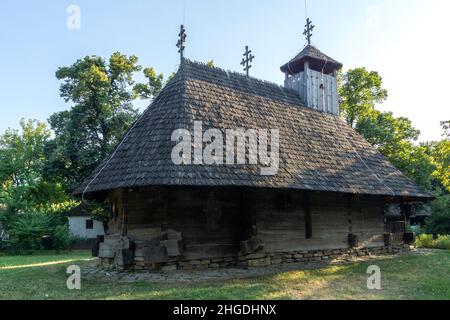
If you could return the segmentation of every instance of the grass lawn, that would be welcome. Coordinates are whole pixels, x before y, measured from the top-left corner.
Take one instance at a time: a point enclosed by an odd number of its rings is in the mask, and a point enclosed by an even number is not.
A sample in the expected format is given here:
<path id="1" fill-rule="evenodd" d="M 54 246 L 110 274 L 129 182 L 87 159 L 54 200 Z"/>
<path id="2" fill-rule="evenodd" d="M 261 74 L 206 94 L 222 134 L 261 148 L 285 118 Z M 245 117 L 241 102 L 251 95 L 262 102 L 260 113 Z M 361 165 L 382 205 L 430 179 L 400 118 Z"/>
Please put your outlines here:
<path id="1" fill-rule="evenodd" d="M 0 256 L 0 299 L 228 299 L 232 300 L 251 299 L 441 299 L 450 300 L 450 251 L 431 251 L 427 254 L 402 256 L 377 262 L 357 263 L 341 266 L 332 266 L 317 270 L 289 272 L 277 275 L 260 277 L 243 280 L 232 280 L 194 284 L 157 284 L 145 282 L 126 283 L 103 280 L 82 280 L 82 289 L 78 291 L 71 291 L 66 288 L 66 266 L 73 264 L 81 265 L 94 262 L 87 251 L 75 251 L 65 254 L 46 253 L 30 256 Z M 367 277 L 366 272 L 368 265 L 378 264 L 382 273 L 382 291 L 369 291 L 366 286 Z"/>

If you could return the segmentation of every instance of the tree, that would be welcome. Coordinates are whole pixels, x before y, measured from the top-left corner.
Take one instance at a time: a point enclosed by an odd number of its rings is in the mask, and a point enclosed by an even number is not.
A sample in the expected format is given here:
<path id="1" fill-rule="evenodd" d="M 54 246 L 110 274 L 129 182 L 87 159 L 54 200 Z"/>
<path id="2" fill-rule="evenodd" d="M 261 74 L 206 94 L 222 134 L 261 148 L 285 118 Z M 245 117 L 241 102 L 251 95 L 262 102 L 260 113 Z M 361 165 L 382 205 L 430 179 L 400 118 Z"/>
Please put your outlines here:
<path id="1" fill-rule="evenodd" d="M 448 138 L 450 138 L 450 120 L 448 121 L 443 121 L 441 122 L 441 126 L 443 130 L 443 132 L 442 136 Z"/>
<path id="2" fill-rule="evenodd" d="M 339 76 L 339 83 L 340 107 L 341 115 L 351 127 L 355 126 L 358 120 L 374 110 L 376 104 L 381 103 L 386 100 L 388 95 L 387 90 L 382 88 L 382 78 L 376 71 L 368 71 L 364 68 L 350 69 L 346 74 Z"/>
<path id="3" fill-rule="evenodd" d="M 432 202 L 431 206 L 432 210 L 431 216 L 427 219 L 425 227 L 425 231 L 430 234 L 438 235 L 439 234 L 450 234 L 450 194 L 442 194 L 438 196 L 436 200 Z"/>
<path id="4" fill-rule="evenodd" d="M 395 118 L 391 112 L 382 112 L 374 110 L 360 117 L 356 125 L 356 130 L 366 138 L 366 140 L 379 149 L 383 153 L 392 153 L 402 141 L 417 141 L 420 135 L 420 131 L 414 128 L 411 121 L 405 117 Z"/>
<path id="5" fill-rule="evenodd" d="M 158 94 L 162 89 L 164 85 L 164 78 L 163 74 L 157 75 L 153 68 L 146 68 L 143 73 L 146 79 L 147 79 L 147 83 L 142 83 L 134 85 L 133 91 L 136 97 L 143 99 L 151 99 Z"/>
<path id="6" fill-rule="evenodd" d="M 77 61 L 72 66 L 59 68 L 55 76 L 63 82 L 60 88 L 60 95 L 66 102 L 70 102 L 73 107 L 69 110 L 53 114 L 48 121 L 55 134 L 55 138 L 50 144 L 49 150 L 50 155 L 46 170 L 47 177 L 62 181 L 68 190 L 72 188 L 79 183 L 104 159 L 109 155 L 136 119 L 139 111 L 133 107 L 133 100 L 137 98 L 150 99 L 160 91 L 164 85 L 163 74 L 157 75 L 152 68 L 144 69 L 144 75 L 148 81 L 143 84 L 135 84 L 134 75 L 142 69 L 136 56 L 127 56 L 116 51 L 107 62 L 99 56 L 89 56 Z"/>
<path id="7" fill-rule="evenodd" d="M 419 139 L 420 131 L 414 128 L 410 120 L 404 117 L 395 118 L 391 112 L 382 112 L 373 110 L 359 117 L 356 126 L 356 130 L 365 137 L 366 140 L 373 145 L 395 165 L 398 169 L 411 178 L 418 184 L 427 190 L 433 190 L 433 173 L 436 169 L 436 166 L 428 151 L 428 147 L 424 145 L 415 145 L 413 142 Z"/>
<path id="8" fill-rule="evenodd" d="M 51 137 L 51 133 L 44 123 L 33 120 L 25 121 L 23 118 L 20 123 L 21 130 L 16 130 L 8 129 L 0 137 L 0 202 L 5 205 L 9 212 L 14 213 L 29 211 L 36 211 L 50 204 L 59 202 L 65 195 L 60 185 L 45 180 L 43 176 L 43 170 L 46 159 L 46 147 Z"/>
<path id="9" fill-rule="evenodd" d="M 450 137 L 449 133 L 449 122 L 442 122 L 441 124 L 443 132 L 444 139 L 438 142 L 431 142 L 427 144 L 428 152 L 433 159 L 436 165 L 436 169 L 433 175 L 440 183 L 442 187 L 446 192 L 450 192 L 450 139 L 447 139 Z"/>

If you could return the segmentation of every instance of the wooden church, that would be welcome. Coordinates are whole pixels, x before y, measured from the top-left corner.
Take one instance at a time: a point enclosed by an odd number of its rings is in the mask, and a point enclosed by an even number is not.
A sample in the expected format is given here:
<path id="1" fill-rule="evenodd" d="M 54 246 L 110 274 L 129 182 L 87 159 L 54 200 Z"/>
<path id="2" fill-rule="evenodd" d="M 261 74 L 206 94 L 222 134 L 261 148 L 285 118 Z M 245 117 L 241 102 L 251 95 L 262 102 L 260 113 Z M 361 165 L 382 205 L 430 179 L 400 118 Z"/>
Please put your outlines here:
<path id="1" fill-rule="evenodd" d="M 365 255 L 402 249 L 402 243 L 393 243 L 391 234 L 385 232 L 384 207 L 388 203 L 426 202 L 431 197 L 398 170 L 360 135 L 338 117 L 337 71 L 343 66 L 309 43 L 297 56 L 280 68 L 286 76 L 284 87 L 241 74 L 227 71 L 182 58 L 179 70 L 125 136 L 115 151 L 74 193 L 88 198 L 106 202 L 110 208 L 109 228 L 98 253 L 104 266 L 164 271 L 235 266 L 253 267 L 275 264 L 342 259 L 354 255 Z M 276 175 L 261 175 L 260 165 L 246 163 L 173 163 L 172 152 L 177 142 L 172 139 L 173 132 L 182 129 L 192 131 L 196 122 L 201 122 L 203 132 L 211 128 L 225 131 L 231 128 L 241 128 L 245 130 L 275 129 L 279 131 L 279 162 Z M 182 28 L 179 47 L 183 54 L 185 34 Z M 243 62 L 248 72 L 249 55 Z"/>

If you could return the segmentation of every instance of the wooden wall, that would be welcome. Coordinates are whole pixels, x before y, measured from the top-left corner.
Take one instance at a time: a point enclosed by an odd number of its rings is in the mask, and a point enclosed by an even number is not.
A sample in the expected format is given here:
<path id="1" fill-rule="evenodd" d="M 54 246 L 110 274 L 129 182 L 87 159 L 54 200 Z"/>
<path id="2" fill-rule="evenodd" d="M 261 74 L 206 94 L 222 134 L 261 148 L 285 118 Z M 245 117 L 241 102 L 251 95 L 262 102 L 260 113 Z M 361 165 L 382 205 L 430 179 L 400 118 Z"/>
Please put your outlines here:
<path id="1" fill-rule="evenodd" d="M 244 215 L 241 211 L 241 202 L 242 192 L 230 190 L 224 192 L 201 189 L 190 189 L 176 188 L 172 189 L 150 188 L 144 188 L 137 190 L 116 191 L 110 195 L 110 202 L 119 208 L 118 218 L 111 218 L 109 225 L 112 234 L 125 234 L 132 239 L 145 241 L 157 238 L 163 231 L 172 230 L 178 232 L 182 232 L 184 243 L 186 247 L 186 256 L 190 259 L 198 259 L 210 257 L 220 257 L 234 255 L 238 252 L 240 241 L 244 236 L 245 228 L 241 226 L 241 220 Z M 123 209 L 125 211 L 124 226 L 121 226 Z"/>
<path id="2" fill-rule="evenodd" d="M 337 78 L 333 75 L 329 75 L 307 68 L 304 71 L 286 78 L 285 83 L 285 87 L 294 90 L 299 93 L 304 101 L 305 105 L 313 109 L 337 115 L 339 114 L 339 100 L 337 86 Z"/>
<path id="3" fill-rule="evenodd" d="M 265 242 L 267 251 L 294 251 L 305 250 L 338 249 L 348 248 L 348 234 L 352 233 L 358 236 L 362 247 L 372 247 L 383 246 L 384 220 L 383 201 L 359 197 L 352 197 L 349 204 L 349 196 L 324 193 L 309 193 L 310 202 L 312 237 L 308 240 L 306 236 L 305 209 L 303 203 L 306 197 L 305 193 L 299 192 L 292 192 L 290 197 L 291 201 L 290 207 L 286 208 L 277 207 L 277 194 L 269 191 L 256 191 L 255 196 L 255 208 L 258 236 Z"/>
<path id="4" fill-rule="evenodd" d="M 171 191 L 169 196 L 168 225 L 170 229 L 182 231 L 184 242 L 186 246 L 186 256 L 190 259 L 196 259 L 234 255 L 239 251 L 239 245 L 242 235 L 242 230 L 240 220 L 240 193 L 236 191 L 219 192 L 219 191 L 214 192 L 197 189 L 195 190 L 175 190 Z"/>
<path id="5" fill-rule="evenodd" d="M 383 246 L 384 220 L 383 201 L 375 198 L 351 196 L 328 193 L 320 193 L 296 191 L 285 192 L 259 189 L 190 189 L 176 188 L 172 189 L 146 188 L 147 189 L 119 191 L 112 194 L 111 199 L 119 209 L 119 218 L 112 219 L 110 226 L 112 233 L 122 233 L 135 240 L 149 240 L 168 230 L 182 232 L 186 250 L 186 258 L 193 259 L 220 257 L 237 254 L 240 242 L 255 235 L 265 243 L 265 251 L 276 252 L 348 248 L 348 233 L 358 234 L 361 247 L 374 247 Z M 311 237 L 307 239 L 307 218 L 308 214 L 310 218 Z M 122 227 L 122 212 L 124 218 Z"/>

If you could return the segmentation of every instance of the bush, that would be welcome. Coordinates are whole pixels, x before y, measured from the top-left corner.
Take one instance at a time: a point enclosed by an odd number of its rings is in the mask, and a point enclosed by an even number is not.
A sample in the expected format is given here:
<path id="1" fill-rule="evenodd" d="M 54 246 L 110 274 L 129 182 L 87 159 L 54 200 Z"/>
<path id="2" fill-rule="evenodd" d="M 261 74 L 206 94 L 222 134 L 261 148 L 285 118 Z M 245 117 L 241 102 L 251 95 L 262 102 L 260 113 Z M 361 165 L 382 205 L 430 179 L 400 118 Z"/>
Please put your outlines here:
<path id="1" fill-rule="evenodd" d="M 14 251 L 33 251 L 42 249 L 42 239 L 46 236 L 51 236 L 51 230 L 49 230 L 49 219 L 46 215 L 31 214 L 21 215 L 9 223 L 7 231 L 9 238 L 7 242 Z"/>
<path id="2" fill-rule="evenodd" d="M 428 248 L 433 249 L 433 248 L 446 250 L 450 250 L 450 236 L 439 235 L 436 240 L 433 237 L 433 235 L 425 234 L 418 236 L 415 243 L 415 246 L 419 248 Z"/>
<path id="3" fill-rule="evenodd" d="M 446 250 L 450 250 L 450 236 L 445 236 L 439 235 L 437 239 L 435 240 L 435 244 L 436 248 Z"/>
<path id="4" fill-rule="evenodd" d="M 30 253 L 34 251 L 46 249 L 54 249 L 61 250 L 69 248 L 70 238 L 66 219 L 60 215 L 50 214 L 41 214 L 35 213 L 33 214 L 20 214 L 10 215 L 6 229 L 9 239 L 5 241 L 8 249 L 17 253 Z"/>
<path id="5" fill-rule="evenodd" d="M 70 233 L 69 230 L 68 225 L 57 225 L 55 229 L 53 235 L 53 249 L 58 250 L 64 250 L 69 249 L 71 241 Z"/>
<path id="6" fill-rule="evenodd" d="M 415 245 L 417 248 L 435 248 L 435 244 L 434 242 L 433 235 L 426 234 L 422 234 L 422 235 L 417 236 L 416 240 Z"/>
<path id="7" fill-rule="evenodd" d="M 450 234 L 450 195 L 446 194 L 444 195 L 438 196 L 436 200 L 432 202 L 431 206 L 432 210 L 431 216 L 427 219 L 425 227 L 425 231 L 430 234 Z"/>

